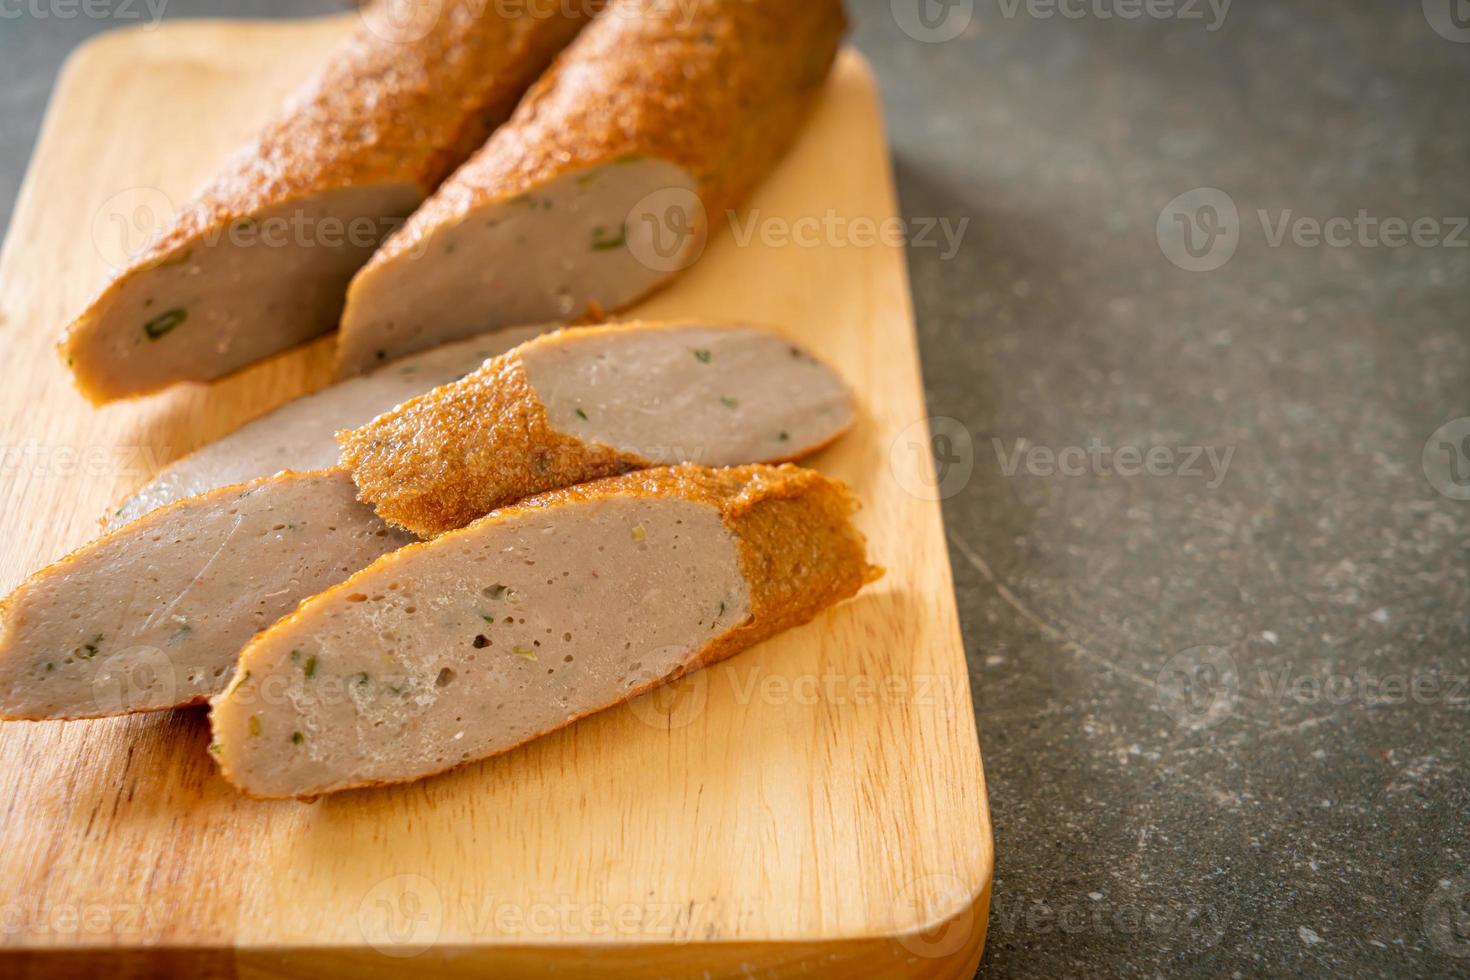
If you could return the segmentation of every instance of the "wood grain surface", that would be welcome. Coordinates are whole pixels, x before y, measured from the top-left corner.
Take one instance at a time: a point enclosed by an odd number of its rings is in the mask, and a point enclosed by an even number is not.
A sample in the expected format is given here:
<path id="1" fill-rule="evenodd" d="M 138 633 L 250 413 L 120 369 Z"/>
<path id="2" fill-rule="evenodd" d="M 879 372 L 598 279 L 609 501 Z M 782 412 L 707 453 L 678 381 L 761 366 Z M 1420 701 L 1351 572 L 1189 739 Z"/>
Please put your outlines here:
<path id="1" fill-rule="evenodd" d="M 202 710 L 92 722 L 0 724 L 0 971 L 10 975 L 154 975 L 159 972 L 251 977 L 536 975 L 954 977 L 974 972 L 984 941 L 993 858 L 989 814 L 928 443 L 908 285 L 877 95 L 867 64 L 848 51 L 803 139 L 746 210 L 714 235 L 703 262 L 636 314 L 746 319 L 785 326 L 840 369 L 858 391 L 862 418 L 856 430 L 814 463 L 851 484 L 868 505 L 858 519 L 887 578 L 813 623 L 662 691 L 498 758 L 406 787 L 339 794 L 312 804 L 246 801 L 213 771 Z M 349 24 L 351 16 L 290 23 L 186 22 L 107 35 L 78 51 L 62 75 L 0 260 L 1 498 L 4 506 L 0 590 L 94 536 L 97 516 L 172 459 L 330 378 L 330 339 L 219 382 L 94 411 L 83 402 L 51 349 L 61 328 L 158 219 L 266 117 Z"/>

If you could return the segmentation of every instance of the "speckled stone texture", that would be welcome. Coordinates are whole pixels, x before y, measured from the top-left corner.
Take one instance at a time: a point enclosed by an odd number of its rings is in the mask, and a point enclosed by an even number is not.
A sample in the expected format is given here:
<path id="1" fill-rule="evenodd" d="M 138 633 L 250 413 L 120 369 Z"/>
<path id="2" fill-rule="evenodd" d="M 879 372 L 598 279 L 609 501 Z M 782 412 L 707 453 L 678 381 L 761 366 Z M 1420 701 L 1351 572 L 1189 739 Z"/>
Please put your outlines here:
<path id="1" fill-rule="evenodd" d="M 1470 46 L 1436 34 L 1419 3 L 1237 2 L 1214 32 L 1206 20 L 1101 18 L 1130 5 L 1077 1 L 1082 18 L 1031 16 L 1049 6 L 982 0 L 963 34 L 942 43 L 917 43 L 898 29 L 888 0 L 858 3 L 859 39 L 882 75 L 903 206 L 909 217 L 972 218 L 962 249 L 947 262 L 936 248 L 910 248 L 930 410 L 973 434 L 973 475 L 944 504 L 994 818 L 997 867 L 985 973 L 992 976 L 1470 976 L 1470 503 L 1437 493 L 1421 462 L 1426 443 L 1440 424 L 1470 414 L 1470 183 Z M 1236 252 L 1214 271 L 1185 271 L 1166 258 L 1155 228 L 1173 198 L 1204 185 L 1224 191 L 1238 212 Z M 1066 454 L 1071 476 L 1049 473 L 1045 454 L 1013 460 L 1016 440 L 1059 452 L 1068 447 L 1234 447 L 1224 479 L 1182 475 L 1186 453 L 1139 476 L 1115 476 L 1116 457 Z M 1296 219 L 1358 216 L 1437 219 L 1441 246 L 1369 247 L 1376 234 L 1333 227 L 1339 247 L 1317 244 Z M 1184 201 L 1200 260 L 1165 242 L 1185 264 L 1214 265 L 1229 252 L 1229 215 L 1215 195 L 1216 251 L 1210 253 L 1200 194 Z M 1431 446 L 1431 471 L 1447 489 L 1449 452 L 1470 478 L 1469 427 Z M 958 431 L 941 451 L 963 457 Z"/>
<path id="2" fill-rule="evenodd" d="M 1222 0 L 850 0 L 862 46 L 882 78 L 904 214 L 966 225 L 957 252 L 916 222 L 910 254 L 929 399 L 947 468 L 945 511 L 995 822 L 997 867 L 986 976 L 1448 976 L 1470 973 L 1470 500 L 1470 422 L 1430 439 L 1441 425 L 1470 414 L 1470 233 L 1451 218 L 1470 216 L 1470 41 L 1470 9 L 1460 0 L 1460 30 L 1446 0 L 1238 0 L 1222 10 Z M 73 44 L 110 21 L 0 21 L 0 221 L 7 217 L 56 67 Z M 170 0 L 167 15 L 301 15 L 334 9 L 328 0 Z M 1416 245 L 1357 221 L 1427 219 Z M 1350 220 L 1319 245 L 1301 218 Z"/>

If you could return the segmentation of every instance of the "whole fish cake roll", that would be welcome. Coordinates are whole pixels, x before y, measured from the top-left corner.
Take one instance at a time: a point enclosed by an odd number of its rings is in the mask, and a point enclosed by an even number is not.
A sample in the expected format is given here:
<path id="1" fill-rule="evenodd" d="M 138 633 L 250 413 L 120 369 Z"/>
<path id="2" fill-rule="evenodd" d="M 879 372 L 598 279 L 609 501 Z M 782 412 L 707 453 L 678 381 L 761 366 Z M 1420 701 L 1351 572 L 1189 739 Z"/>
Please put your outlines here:
<path id="1" fill-rule="evenodd" d="M 510 114 L 524 91 L 601 5 L 600 1 L 526 0 L 513 4 L 448 0 L 434 7 L 433 23 L 400 24 L 402 3 L 375 3 L 364 8 L 362 23 L 252 143 L 240 149 L 68 328 L 60 349 L 85 397 L 97 402 L 145 394 L 177 382 L 211 380 L 336 328 L 349 280 L 387 235 Z"/>
<path id="2" fill-rule="evenodd" d="M 351 283 L 340 336 L 339 371 L 356 374 L 381 359 L 508 324 L 575 319 L 591 308 L 614 311 L 627 307 L 693 262 L 711 227 L 741 202 L 787 150 L 823 87 L 846 26 L 841 0 L 613 0 L 529 92 L 511 120 L 389 239 Z"/>
<path id="3" fill-rule="evenodd" d="M 489 515 L 469 527 L 391 554 L 300 608 L 249 643 L 230 688 L 212 701 L 213 752 L 226 777 L 253 797 L 307 797 L 357 786 L 417 779 L 509 749 L 735 654 L 848 598 L 881 573 L 866 560 L 864 539 L 849 520 L 857 505 L 845 487 L 807 469 L 756 466 L 722 470 L 688 466 L 652 470 L 556 491 Z"/>
<path id="4" fill-rule="evenodd" d="M 838 374 L 791 341 L 772 331 L 736 324 L 632 323 L 564 331 L 533 340 L 492 360 L 466 378 L 409 401 L 360 428 L 339 434 L 343 463 L 351 467 L 362 497 L 386 520 L 426 538 L 462 526 L 492 510 L 535 493 L 640 468 L 688 462 L 717 466 L 793 460 L 815 451 L 847 431 L 856 417 L 851 397 Z"/>

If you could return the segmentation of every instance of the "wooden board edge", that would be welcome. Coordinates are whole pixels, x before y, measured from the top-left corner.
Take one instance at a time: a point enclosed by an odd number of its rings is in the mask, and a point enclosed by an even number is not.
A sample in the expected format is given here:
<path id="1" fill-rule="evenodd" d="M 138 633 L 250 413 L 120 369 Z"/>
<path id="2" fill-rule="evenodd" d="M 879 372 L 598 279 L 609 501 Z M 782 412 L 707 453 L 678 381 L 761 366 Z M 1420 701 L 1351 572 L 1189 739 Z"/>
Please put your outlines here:
<path id="1" fill-rule="evenodd" d="M 975 696 L 969 673 L 968 656 L 960 626 L 950 547 L 941 504 L 936 500 L 929 503 L 930 519 L 938 524 L 937 532 L 944 558 L 940 572 L 945 593 L 949 597 L 953 614 L 952 648 L 959 652 L 958 676 L 970 707 L 968 733 L 974 752 L 978 810 L 974 815 L 980 854 L 977 880 L 965 884 L 972 890 L 968 906 L 958 908 L 938 924 L 906 935 L 923 935 L 957 922 L 970 912 L 979 911 L 979 937 L 973 965 L 966 976 L 973 975 L 982 954 L 994 875 L 994 834 L 978 724 L 974 713 Z M 902 202 L 898 193 L 892 149 L 889 139 L 887 117 L 876 72 L 865 55 L 848 42 L 839 53 L 840 58 L 854 67 L 874 104 L 880 139 L 887 150 L 881 157 L 882 177 L 890 213 L 902 216 Z M 924 383 L 922 358 L 918 340 L 918 319 L 913 300 L 912 281 L 906 251 L 900 250 L 896 262 L 899 290 L 904 298 L 904 312 L 914 355 L 915 384 L 921 396 L 921 411 L 927 411 L 927 390 Z M 935 485 L 934 459 L 924 456 L 921 464 L 927 469 L 926 485 Z M 927 419 L 923 434 L 926 444 L 933 436 Z"/>
<path id="2" fill-rule="evenodd" d="M 667 974 L 669 970 L 687 969 L 695 955 L 705 977 L 748 976 L 753 974 L 842 976 L 854 980 L 956 980 L 975 976 L 986 942 L 991 889 L 989 882 L 970 904 L 926 930 L 901 935 L 806 942 L 746 943 L 677 942 L 654 944 L 584 945 L 444 946 L 405 956 L 359 947 L 311 947 L 274 949 L 183 947 L 0 950 L 0 973 L 18 980 L 70 978 L 93 980 L 100 974 L 119 980 L 175 975 L 252 980 L 313 980 L 325 976 L 348 975 L 365 980 L 452 980 L 490 975 L 511 980 L 567 971 L 581 980 Z"/>

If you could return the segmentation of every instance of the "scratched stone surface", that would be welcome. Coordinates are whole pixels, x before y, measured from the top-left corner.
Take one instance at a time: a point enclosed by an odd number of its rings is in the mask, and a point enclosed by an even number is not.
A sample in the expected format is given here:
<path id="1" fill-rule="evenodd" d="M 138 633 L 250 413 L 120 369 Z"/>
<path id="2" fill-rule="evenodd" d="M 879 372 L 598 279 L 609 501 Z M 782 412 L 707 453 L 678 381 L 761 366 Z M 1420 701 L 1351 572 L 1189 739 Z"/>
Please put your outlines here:
<path id="1" fill-rule="evenodd" d="M 936 446 L 956 474 L 944 506 L 994 816 L 998 868 L 984 971 L 993 976 L 1470 975 L 1470 500 L 1470 422 L 1431 440 L 1439 426 L 1470 414 L 1470 184 L 1469 45 L 1439 34 L 1419 3 L 1243 2 L 1203 20 L 1103 17 L 1128 5 L 1073 3 L 1081 17 L 1041 17 L 1048 5 L 982 1 L 959 37 L 926 45 L 895 29 L 886 1 L 862 5 L 861 41 L 882 74 L 905 215 L 972 219 L 959 252 L 910 247 L 930 410 L 953 436 Z"/>
<path id="2" fill-rule="evenodd" d="M 1329 0 L 851 0 L 861 45 L 881 75 L 903 208 L 945 512 L 995 823 L 997 867 L 985 976 L 1444 976 L 1470 972 L 1470 493 L 1470 352 L 1470 187 L 1463 178 L 1470 153 L 1470 10 L 1464 0 L 1350 4 Z M 28 15 L 0 19 L 0 218 L 7 219 L 55 72 L 67 50 L 115 21 Z M 326 0 L 168 0 L 167 16 L 300 16 L 341 8 Z"/>

